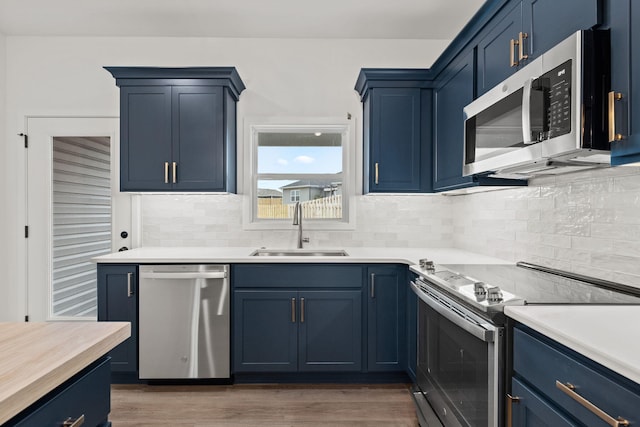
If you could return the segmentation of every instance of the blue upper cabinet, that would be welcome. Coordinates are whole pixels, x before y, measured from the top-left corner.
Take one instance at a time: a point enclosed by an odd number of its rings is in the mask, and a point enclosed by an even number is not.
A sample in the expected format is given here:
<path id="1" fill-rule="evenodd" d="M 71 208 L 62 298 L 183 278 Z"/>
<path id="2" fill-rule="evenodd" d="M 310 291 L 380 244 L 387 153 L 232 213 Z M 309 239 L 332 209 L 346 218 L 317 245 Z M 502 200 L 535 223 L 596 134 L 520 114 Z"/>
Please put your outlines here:
<path id="1" fill-rule="evenodd" d="M 509 5 L 507 12 L 501 14 L 494 18 L 495 22 L 477 44 L 477 80 L 478 96 L 494 87 L 518 69 L 522 62 L 523 66 L 527 59 L 520 59 L 520 51 L 514 42 L 525 34 L 522 30 L 522 4 Z"/>
<path id="2" fill-rule="evenodd" d="M 521 0 L 523 1 L 510 2 L 492 19 L 481 33 L 477 45 L 477 87 L 479 97 L 538 56 L 578 30 L 592 28 L 602 22 L 602 0 Z"/>
<path id="3" fill-rule="evenodd" d="M 464 141 L 463 108 L 474 99 L 474 51 L 470 50 L 463 55 L 452 65 L 446 69 L 443 74 L 436 82 L 437 87 L 434 94 L 435 152 L 434 179 L 434 190 L 439 191 L 451 190 L 473 185 L 472 177 L 462 177 Z"/>
<path id="4" fill-rule="evenodd" d="M 620 94 L 619 101 L 615 96 L 612 102 L 615 116 L 615 128 L 611 130 L 613 134 L 611 149 L 612 153 L 611 164 L 618 165 L 640 162 L 640 51 L 638 47 L 640 43 L 640 4 L 633 0 L 618 0 L 608 2 L 608 9 L 609 25 L 611 29 L 612 59 L 612 77 L 611 88 L 614 95 Z"/>
<path id="5" fill-rule="evenodd" d="M 355 87 L 363 102 L 364 175 L 363 179 L 364 193 L 375 192 L 432 192 L 432 178 L 431 167 L 432 161 L 431 122 L 432 95 L 427 70 L 399 69 L 362 69 Z"/>
<path id="6" fill-rule="evenodd" d="M 105 67 L 116 79 L 116 83 L 120 88 L 120 111 L 121 131 L 120 142 L 121 180 L 120 187 L 122 191 L 236 191 L 236 103 L 244 85 L 234 67 L 176 68 L 133 67 Z"/>

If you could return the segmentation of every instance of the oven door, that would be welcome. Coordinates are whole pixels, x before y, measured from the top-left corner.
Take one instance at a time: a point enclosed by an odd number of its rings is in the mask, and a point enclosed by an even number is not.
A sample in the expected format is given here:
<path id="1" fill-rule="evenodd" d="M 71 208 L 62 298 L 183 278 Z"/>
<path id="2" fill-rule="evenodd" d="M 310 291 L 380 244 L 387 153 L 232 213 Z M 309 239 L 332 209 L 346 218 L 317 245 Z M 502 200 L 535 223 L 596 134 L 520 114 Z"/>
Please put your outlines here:
<path id="1" fill-rule="evenodd" d="M 432 289 L 425 291 L 412 283 L 413 290 L 419 296 L 418 351 L 417 382 L 423 397 L 444 426 L 498 426 L 502 424 L 502 407 L 500 398 L 503 385 L 502 352 L 503 328 L 493 325 L 446 296 Z"/>

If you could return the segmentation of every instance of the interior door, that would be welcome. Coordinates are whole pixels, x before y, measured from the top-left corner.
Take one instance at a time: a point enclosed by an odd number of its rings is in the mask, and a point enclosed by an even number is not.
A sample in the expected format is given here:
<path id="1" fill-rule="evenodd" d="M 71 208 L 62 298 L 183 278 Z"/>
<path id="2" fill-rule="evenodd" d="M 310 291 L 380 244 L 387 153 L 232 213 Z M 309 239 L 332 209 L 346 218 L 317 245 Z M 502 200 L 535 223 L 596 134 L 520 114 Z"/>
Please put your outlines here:
<path id="1" fill-rule="evenodd" d="M 27 220 L 28 227 L 27 250 L 27 314 L 30 321 L 76 318 L 96 318 L 95 264 L 89 261 L 94 256 L 115 251 L 122 247 L 131 247 L 132 236 L 131 223 L 131 196 L 119 192 L 119 122 L 117 118 L 72 118 L 30 117 L 26 119 L 29 145 L 27 151 Z"/>

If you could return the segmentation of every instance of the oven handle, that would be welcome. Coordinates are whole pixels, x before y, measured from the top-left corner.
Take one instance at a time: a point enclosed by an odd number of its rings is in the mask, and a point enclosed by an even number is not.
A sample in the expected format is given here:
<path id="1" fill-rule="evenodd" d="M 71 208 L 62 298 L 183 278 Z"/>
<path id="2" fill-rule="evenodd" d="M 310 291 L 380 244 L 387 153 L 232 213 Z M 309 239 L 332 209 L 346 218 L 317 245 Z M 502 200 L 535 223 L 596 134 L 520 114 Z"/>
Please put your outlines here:
<path id="1" fill-rule="evenodd" d="M 484 342 L 489 343 L 494 342 L 494 330 L 489 330 L 466 320 L 425 293 L 412 281 L 410 283 L 412 290 L 420 299 L 434 310 L 453 323 Z"/>

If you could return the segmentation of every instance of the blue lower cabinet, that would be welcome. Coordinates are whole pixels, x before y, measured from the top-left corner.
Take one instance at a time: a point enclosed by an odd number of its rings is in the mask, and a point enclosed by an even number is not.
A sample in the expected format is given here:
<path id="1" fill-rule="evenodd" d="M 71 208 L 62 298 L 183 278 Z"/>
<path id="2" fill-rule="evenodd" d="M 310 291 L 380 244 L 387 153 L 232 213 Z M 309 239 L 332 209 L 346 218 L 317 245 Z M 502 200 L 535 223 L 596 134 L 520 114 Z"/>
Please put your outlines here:
<path id="1" fill-rule="evenodd" d="M 640 385 L 620 375 L 574 351 L 524 326 L 519 325 L 514 328 L 513 341 L 513 371 L 511 395 L 517 398 L 512 404 L 513 426 L 565 426 L 572 425 L 596 427 L 610 425 L 598 416 L 585 401 L 596 407 L 613 420 L 620 417 L 633 425 L 640 423 Z"/>
<path id="2" fill-rule="evenodd" d="M 111 360 L 111 368 L 114 372 L 137 373 L 137 288 L 138 266 L 133 264 L 98 264 L 97 270 L 98 316 L 98 321 L 126 321 L 131 323 L 131 336 L 116 347 L 110 352 Z"/>
<path id="3" fill-rule="evenodd" d="M 300 307 L 298 336 L 299 348 L 298 370 L 302 372 L 328 371 L 337 372 L 359 372 L 362 368 L 362 328 L 361 291 L 333 290 L 299 292 Z"/>
<path id="4" fill-rule="evenodd" d="M 417 329 L 418 315 L 418 302 L 417 295 L 412 290 L 407 282 L 406 291 L 406 297 L 407 305 L 406 310 L 407 314 L 406 316 L 407 324 L 406 328 L 407 346 L 407 358 L 406 356 L 407 365 L 406 370 L 412 380 L 416 382 L 417 362 L 417 339 L 418 333 Z M 416 276 L 410 273 L 411 279 L 414 279 Z"/>
<path id="5" fill-rule="evenodd" d="M 89 427 L 109 427 L 108 416 L 110 409 L 110 385 L 111 379 L 109 357 L 104 357 L 46 395 L 13 419 L 2 426 L 23 427 L 59 427 L 65 425 L 75 425 Z"/>
<path id="6" fill-rule="evenodd" d="M 394 266 L 376 266 L 367 268 L 368 278 L 368 290 L 367 294 L 368 308 L 368 371 L 405 371 L 406 342 L 405 315 L 406 300 L 406 283 L 404 269 Z"/>
<path id="7" fill-rule="evenodd" d="M 233 356 L 235 372 L 297 372 L 298 341 L 297 304 L 297 292 L 281 290 L 271 291 L 256 291 L 240 290 L 234 292 L 234 316 L 233 320 L 234 349 Z"/>
<path id="8" fill-rule="evenodd" d="M 361 291 L 349 290 L 329 290 L 309 291 L 287 290 L 235 290 L 234 295 L 234 321 L 233 325 L 234 347 L 234 373 L 276 372 L 359 372 L 361 368 L 362 317 L 361 304 Z"/>
<path id="9" fill-rule="evenodd" d="M 511 405 L 512 426 L 529 427 L 533 427 L 552 426 L 556 427 L 569 426 L 576 426 L 580 425 L 569 419 L 561 412 L 542 398 L 528 387 L 517 379 L 512 379 L 512 392 L 513 396 L 517 396 L 517 400 L 507 404 Z"/>

